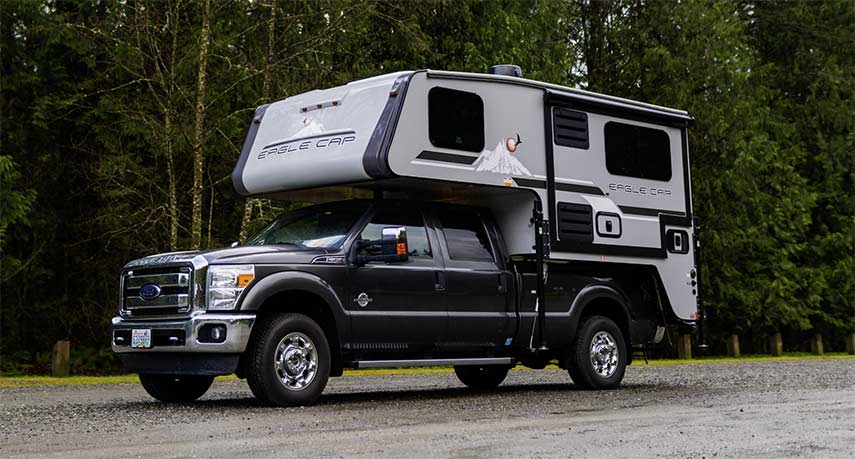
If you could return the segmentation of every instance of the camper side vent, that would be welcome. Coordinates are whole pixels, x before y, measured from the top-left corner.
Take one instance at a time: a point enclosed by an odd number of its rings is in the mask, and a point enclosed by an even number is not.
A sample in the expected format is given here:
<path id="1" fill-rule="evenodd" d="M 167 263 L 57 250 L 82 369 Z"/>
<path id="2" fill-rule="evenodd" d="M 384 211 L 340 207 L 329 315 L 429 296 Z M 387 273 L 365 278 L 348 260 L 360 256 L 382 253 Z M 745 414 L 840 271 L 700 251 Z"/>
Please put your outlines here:
<path id="1" fill-rule="evenodd" d="M 592 207 L 588 205 L 559 202 L 557 206 L 557 226 L 558 238 L 563 241 L 593 242 L 593 226 Z"/>
<path id="2" fill-rule="evenodd" d="M 553 130 L 554 142 L 556 145 L 584 149 L 589 149 L 588 124 L 586 113 L 555 107 L 553 109 Z"/>

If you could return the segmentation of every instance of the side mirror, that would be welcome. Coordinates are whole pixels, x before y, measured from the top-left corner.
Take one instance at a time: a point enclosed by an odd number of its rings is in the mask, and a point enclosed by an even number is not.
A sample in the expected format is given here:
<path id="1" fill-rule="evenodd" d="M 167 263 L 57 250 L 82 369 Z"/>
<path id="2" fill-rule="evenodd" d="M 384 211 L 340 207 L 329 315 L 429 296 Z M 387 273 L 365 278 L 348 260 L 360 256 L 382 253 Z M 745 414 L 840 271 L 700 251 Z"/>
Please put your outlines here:
<path id="1" fill-rule="evenodd" d="M 239 246 L 239 242 L 235 241 L 232 241 L 229 246 L 230 248 L 234 248 L 238 246 Z"/>
<path id="2" fill-rule="evenodd" d="M 407 238 L 406 227 L 401 227 L 391 227 L 383 228 L 382 233 L 382 240 L 383 255 L 390 257 L 389 261 L 407 261 L 409 252 Z"/>
<path id="3" fill-rule="evenodd" d="M 409 257 L 409 251 L 405 227 L 387 227 L 382 229 L 381 235 L 381 239 L 372 241 L 366 240 L 357 240 L 351 248 L 350 257 L 351 262 L 358 266 L 364 265 L 369 262 L 378 261 L 389 263 L 407 261 Z M 380 248 L 380 254 L 374 255 L 362 253 L 362 250 L 367 248 Z"/>

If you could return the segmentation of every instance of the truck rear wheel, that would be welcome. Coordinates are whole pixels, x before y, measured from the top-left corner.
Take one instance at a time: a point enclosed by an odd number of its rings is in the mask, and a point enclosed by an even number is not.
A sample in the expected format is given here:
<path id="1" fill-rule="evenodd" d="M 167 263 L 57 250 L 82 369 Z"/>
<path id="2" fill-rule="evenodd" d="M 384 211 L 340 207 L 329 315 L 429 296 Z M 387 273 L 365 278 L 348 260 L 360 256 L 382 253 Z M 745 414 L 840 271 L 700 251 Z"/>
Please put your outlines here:
<path id="1" fill-rule="evenodd" d="M 295 406 L 312 404 L 319 398 L 328 381 L 331 364 L 329 344 L 320 326 L 310 318 L 301 314 L 288 313 L 271 317 L 254 333 L 247 351 L 252 354 L 248 356 L 247 381 L 254 395 L 264 402 L 282 406 Z"/>
<path id="2" fill-rule="evenodd" d="M 491 389 L 500 385 L 507 376 L 510 367 L 503 365 L 488 365 L 486 366 L 455 366 L 454 371 L 460 381 L 467 386 L 476 389 Z"/>
<path id="3" fill-rule="evenodd" d="M 586 319 L 579 328 L 573 348 L 569 352 L 567 365 L 568 371 L 574 383 L 579 386 L 586 389 L 613 389 L 619 386 L 624 376 L 627 360 L 627 347 L 623 335 L 618 327 L 611 319 L 601 316 L 593 316 Z"/>
<path id="4" fill-rule="evenodd" d="M 204 395 L 213 383 L 214 377 L 210 376 L 175 375 L 163 374 L 150 374 L 140 373 L 139 378 L 141 383 L 146 392 L 154 398 L 163 402 L 171 403 L 190 402 L 195 400 Z"/>

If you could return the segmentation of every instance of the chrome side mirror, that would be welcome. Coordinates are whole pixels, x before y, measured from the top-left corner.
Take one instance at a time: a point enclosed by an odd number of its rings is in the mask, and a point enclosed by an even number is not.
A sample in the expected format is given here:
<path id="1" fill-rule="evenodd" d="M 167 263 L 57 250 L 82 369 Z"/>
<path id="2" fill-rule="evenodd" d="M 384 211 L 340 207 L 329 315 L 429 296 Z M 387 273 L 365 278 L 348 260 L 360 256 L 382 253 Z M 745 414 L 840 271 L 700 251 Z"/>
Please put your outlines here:
<path id="1" fill-rule="evenodd" d="M 352 263 L 357 266 L 361 266 L 369 262 L 378 261 L 389 263 L 407 261 L 409 257 L 409 251 L 405 226 L 400 227 L 387 227 L 382 229 L 381 234 L 381 239 L 372 241 L 366 240 L 357 240 L 351 248 L 349 258 Z M 371 255 L 361 252 L 366 248 L 380 248 L 380 255 Z"/>
<path id="2" fill-rule="evenodd" d="M 409 254 L 406 227 L 391 227 L 383 228 L 382 233 L 382 239 L 383 255 L 390 257 L 389 261 L 407 261 Z"/>

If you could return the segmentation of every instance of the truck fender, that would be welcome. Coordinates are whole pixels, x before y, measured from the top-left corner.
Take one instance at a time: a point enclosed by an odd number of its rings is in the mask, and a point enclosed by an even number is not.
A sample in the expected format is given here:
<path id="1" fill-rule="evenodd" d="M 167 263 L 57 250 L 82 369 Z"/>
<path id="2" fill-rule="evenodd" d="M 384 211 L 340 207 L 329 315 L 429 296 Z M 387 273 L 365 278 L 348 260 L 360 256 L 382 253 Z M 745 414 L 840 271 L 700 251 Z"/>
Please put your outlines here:
<path id="1" fill-rule="evenodd" d="M 291 290 L 302 291 L 315 294 L 326 302 L 335 320 L 339 333 L 345 332 L 348 320 L 338 296 L 331 286 L 323 279 L 313 274 L 299 271 L 286 271 L 271 274 L 261 279 L 246 292 L 240 303 L 239 310 L 244 311 L 257 311 L 269 298 L 279 293 Z"/>
<path id="2" fill-rule="evenodd" d="M 569 310 L 570 328 L 574 337 L 579 325 L 580 320 L 588 307 L 597 300 L 606 299 L 618 305 L 623 316 L 624 332 L 628 346 L 630 339 L 630 332 L 631 316 L 627 304 L 626 298 L 617 290 L 610 286 L 601 284 L 594 284 L 583 287 L 573 301 Z M 618 322 L 618 327 L 622 324 Z"/>

